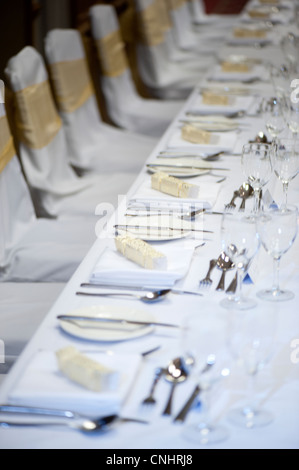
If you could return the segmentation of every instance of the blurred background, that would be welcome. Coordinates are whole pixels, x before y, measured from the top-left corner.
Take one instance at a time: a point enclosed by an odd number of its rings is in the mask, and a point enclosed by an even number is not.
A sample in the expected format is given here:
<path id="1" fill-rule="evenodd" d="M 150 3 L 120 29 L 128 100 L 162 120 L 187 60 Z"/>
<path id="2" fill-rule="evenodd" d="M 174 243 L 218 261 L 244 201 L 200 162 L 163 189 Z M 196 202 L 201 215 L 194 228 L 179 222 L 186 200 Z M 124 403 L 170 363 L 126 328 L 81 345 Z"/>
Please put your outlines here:
<path id="1" fill-rule="evenodd" d="M 132 36 L 132 30 L 129 25 L 132 12 L 132 0 L 104 0 L 100 1 L 84 0 L 1 0 L 0 5 L 0 76 L 3 77 L 3 71 L 9 58 L 19 52 L 24 46 L 29 45 L 35 46 L 43 54 L 43 40 L 49 30 L 55 28 L 77 28 L 84 34 L 88 34 L 89 25 L 88 18 L 88 9 L 95 4 L 111 4 L 115 6 L 123 29 L 123 33 L 125 40 L 128 45 L 133 40 Z M 248 0 L 205 0 L 206 9 L 207 13 L 216 13 L 227 14 L 238 13 L 244 6 Z"/>

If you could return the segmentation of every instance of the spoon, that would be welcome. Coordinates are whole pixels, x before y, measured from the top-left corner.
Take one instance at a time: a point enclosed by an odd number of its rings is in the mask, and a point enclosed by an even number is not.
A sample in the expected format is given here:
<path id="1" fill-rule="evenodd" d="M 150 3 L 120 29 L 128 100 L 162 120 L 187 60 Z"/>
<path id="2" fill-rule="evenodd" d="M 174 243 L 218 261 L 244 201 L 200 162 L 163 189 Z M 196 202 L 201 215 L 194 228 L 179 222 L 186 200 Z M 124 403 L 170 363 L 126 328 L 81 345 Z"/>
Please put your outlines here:
<path id="1" fill-rule="evenodd" d="M 76 295 L 89 296 L 109 297 L 120 296 L 133 297 L 147 303 L 155 302 L 163 299 L 165 295 L 169 293 L 171 289 L 162 289 L 164 290 L 152 291 L 154 292 L 149 292 L 142 296 L 136 294 L 130 293 L 123 293 L 119 292 L 115 293 L 110 292 L 108 293 L 104 293 L 76 292 Z"/>
<path id="2" fill-rule="evenodd" d="M 178 357 L 171 361 L 168 367 L 165 375 L 165 379 L 171 383 L 172 385 L 168 401 L 165 408 L 163 415 L 171 415 L 172 401 L 173 397 L 175 388 L 179 383 L 183 382 L 187 379 L 188 373 L 185 367 L 185 362 L 182 358 Z"/>
<path id="3" fill-rule="evenodd" d="M 218 258 L 217 261 L 217 267 L 222 270 L 222 274 L 218 285 L 216 289 L 217 291 L 221 291 L 224 290 L 225 275 L 227 271 L 233 268 L 234 264 L 225 252 L 222 252 Z"/>
<path id="4" fill-rule="evenodd" d="M 0 418 L 0 427 L 19 426 L 66 426 L 87 433 L 106 430 L 109 425 L 117 421 L 147 423 L 144 421 L 132 418 L 122 418 L 116 415 L 111 415 L 103 417 L 99 417 L 93 419 L 75 412 L 51 409 L 9 405 L 2 405 L 0 408 L 1 413 L 23 416 L 31 416 L 31 422 L 27 419 L 18 421 L 7 419 L 9 418 Z M 37 420 L 32 419 L 32 415 L 41 418 Z M 55 419 L 56 418 L 63 418 L 61 419 Z"/>
<path id="5" fill-rule="evenodd" d="M 241 187 L 239 189 L 239 195 L 242 199 L 242 201 L 239 210 L 241 211 L 245 210 L 245 204 L 247 199 L 253 195 L 253 190 L 252 186 L 248 183 L 243 183 Z"/>

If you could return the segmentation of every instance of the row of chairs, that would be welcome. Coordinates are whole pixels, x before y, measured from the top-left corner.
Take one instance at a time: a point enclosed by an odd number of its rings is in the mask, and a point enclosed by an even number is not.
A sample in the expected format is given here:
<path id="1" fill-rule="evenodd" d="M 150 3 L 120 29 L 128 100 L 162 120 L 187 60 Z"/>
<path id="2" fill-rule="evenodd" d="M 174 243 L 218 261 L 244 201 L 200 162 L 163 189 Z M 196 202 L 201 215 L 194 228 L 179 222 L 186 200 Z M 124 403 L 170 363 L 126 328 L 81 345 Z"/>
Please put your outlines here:
<path id="1" fill-rule="evenodd" d="M 150 89 L 156 91 L 150 99 L 142 98 L 137 92 L 128 62 L 117 16 L 112 6 L 96 5 L 90 9 L 91 30 L 101 67 L 100 82 L 112 120 L 118 127 L 105 123 L 101 117 L 82 38 L 78 30 L 51 30 L 45 38 L 45 61 L 42 55 L 32 47 L 26 47 L 9 60 L 5 72 L 7 89 L 6 104 L 0 104 L 0 277 L 1 338 L 10 346 L 6 353 L 14 358 L 18 355 L 40 320 L 82 260 L 95 239 L 95 226 L 99 227 L 99 218 L 102 214 L 98 206 L 102 204 L 112 212 L 118 203 L 118 196 L 126 193 L 162 134 L 182 106 L 182 99 L 201 78 L 201 60 L 210 63 L 211 59 L 196 50 L 177 47 L 177 60 L 166 60 L 165 24 L 157 16 L 162 4 L 168 7 L 164 0 L 134 0 L 136 25 L 139 33 L 137 39 L 137 52 L 140 75 L 150 80 Z M 186 11 L 187 3 L 181 1 L 182 7 L 165 11 L 169 20 L 169 12 Z M 148 70 L 149 64 L 158 66 L 158 71 L 150 74 Z M 152 80 L 163 76 L 165 63 L 169 79 Z M 158 44 L 152 37 L 155 31 L 160 31 Z M 19 341 L 13 340 L 17 328 Z M 24 321 L 28 328 L 18 329 Z M 193 24 L 186 27 L 193 31 Z"/>

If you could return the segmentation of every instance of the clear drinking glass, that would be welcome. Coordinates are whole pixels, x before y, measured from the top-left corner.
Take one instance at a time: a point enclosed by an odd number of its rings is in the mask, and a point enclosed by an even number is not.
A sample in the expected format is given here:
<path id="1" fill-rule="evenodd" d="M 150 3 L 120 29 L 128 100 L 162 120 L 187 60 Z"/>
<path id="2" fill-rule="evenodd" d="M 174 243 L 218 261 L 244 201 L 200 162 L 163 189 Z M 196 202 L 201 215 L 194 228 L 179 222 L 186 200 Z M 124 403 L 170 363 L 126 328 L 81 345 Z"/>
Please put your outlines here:
<path id="1" fill-rule="evenodd" d="M 288 128 L 289 128 L 295 138 L 298 135 L 299 131 L 299 103 L 294 100 L 287 100 L 286 103 L 286 120 Z"/>
<path id="2" fill-rule="evenodd" d="M 247 180 L 254 190 L 254 206 L 253 213 L 255 217 L 258 214 L 260 206 L 261 189 L 269 182 L 272 172 L 272 159 L 273 147 L 271 144 L 259 143 L 248 143 L 243 146 L 242 153 L 242 167 L 243 173 Z"/>
<path id="3" fill-rule="evenodd" d="M 217 443 L 225 440 L 230 436 L 225 426 L 220 425 L 212 419 L 211 414 L 210 403 L 211 391 L 218 381 L 229 375 L 230 371 L 225 363 L 226 357 L 226 347 L 224 334 L 226 321 L 224 317 L 219 313 L 209 312 L 212 314 L 208 316 L 203 312 L 198 312 L 198 314 L 187 316 L 182 326 L 182 347 L 184 356 L 191 356 L 196 360 L 189 381 L 193 381 L 195 386 L 200 384 L 201 391 L 199 396 L 200 402 L 200 409 L 194 412 L 190 411 L 189 419 L 183 429 L 183 437 L 197 444 L 206 445 Z M 206 368 L 207 363 L 214 363 L 205 373 L 201 372 Z"/>
<path id="4" fill-rule="evenodd" d="M 247 390 L 247 397 L 244 405 L 231 410 L 228 414 L 228 419 L 234 424 L 248 429 L 263 426 L 271 423 L 273 419 L 273 415 L 258 404 L 258 395 L 255 390 L 255 383 L 257 375 L 271 359 L 275 348 L 275 337 L 277 329 L 277 305 L 260 302 L 254 310 L 249 311 L 240 311 L 233 307 L 228 312 L 227 338 L 228 348 L 232 356 L 242 368 L 242 371 L 250 378 Z"/>
<path id="5" fill-rule="evenodd" d="M 283 301 L 292 299 L 294 296 L 293 292 L 281 289 L 279 283 L 279 270 L 281 257 L 290 249 L 294 242 L 297 235 L 298 227 L 298 210 L 296 206 L 287 206 L 282 209 L 276 208 L 270 208 L 264 211 L 256 220 L 258 233 L 262 244 L 268 254 L 273 258 L 274 266 L 274 274 L 272 287 L 269 289 L 263 290 L 257 293 L 257 296 L 262 299 L 272 301 Z"/>
<path id="6" fill-rule="evenodd" d="M 288 189 L 290 181 L 296 177 L 299 171 L 299 139 L 293 138 L 295 139 L 279 139 L 275 148 L 273 162 L 273 167 L 275 175 L 280 179 L 283 185 L 284 197 L 284 202 L 282 207 L 287 205 L 287 201 Z"/>
<path id="7" fill-rule="evenodd" d="M 270 134 L 273 138 L 275 140 L 278 136 L 286 127 L 285 113 L 285 109 L 284 98 L 279 98 L 274 97 L 267 99 L 262 100 L 262 110 L 263 116 L 265 123 L 266 128 Z"/>
<path id="8" fill-rule="evenodd" d="M 221 229 L 221 240 L 223 249 L 236 266 L 237 278 L 237 286 L 235 294 L 222 300 L 220 304 L 226 308 L 230 308 L 233 303 L 237 309 L 249 309 L 255 307 L 257 301 L 244 297 L 242 290 L 242 283 L 245 276 L 255 255 L 258 251 L 260 244 L 260 240 L 257 233 L 255 220 L 248 216 L 243 212 L 240 212 L 232 214 L 225 213 L 222 218 Z"/>

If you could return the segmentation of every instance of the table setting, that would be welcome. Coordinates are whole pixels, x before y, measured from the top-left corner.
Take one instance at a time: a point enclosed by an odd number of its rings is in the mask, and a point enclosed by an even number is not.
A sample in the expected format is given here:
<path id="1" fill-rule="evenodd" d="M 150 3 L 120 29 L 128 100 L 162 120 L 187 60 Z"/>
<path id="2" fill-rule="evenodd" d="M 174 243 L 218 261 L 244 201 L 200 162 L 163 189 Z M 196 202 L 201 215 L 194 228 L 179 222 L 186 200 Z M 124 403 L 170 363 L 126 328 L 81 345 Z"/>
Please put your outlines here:
<path id="1" fill-rule="evenodd" d="M 231 31 L 216 63 L 186 100 L 181 110 L 160 140 L 126 195 L 122 195 L 112 215 L 108 216 L 92 247 L 0 388 L 0 448 L 171 449 L 298 449 L 299 327 L 297 308 L 299 265 L 298 210 L 299 206 L 298 177 L 299 168 L 298 141 L 287 113 L 277 114 L 278 90 L 269 76 L 267 47 L 255 48 L 256 41 L 269 41 L 268 34 L 277 38 L 285 35 L 287 10 L 270 11 L 272 25 L 266 36 L 254 37 L 269 7 L 250 2 L 250 8 L 234 27 L 247 31 L 237 37 Z M 239 40 L 251 53 L 251 57 L 235 55 Z M 259 12 L 256 24 L 247 24 L 256 8 Z M 273 63 L 280 65 L 285 53 L 272 57 Z M 283 99 L 291 101 L 290 94 Z"/>

